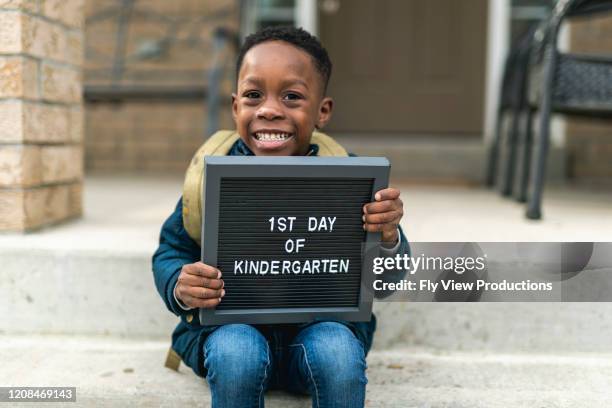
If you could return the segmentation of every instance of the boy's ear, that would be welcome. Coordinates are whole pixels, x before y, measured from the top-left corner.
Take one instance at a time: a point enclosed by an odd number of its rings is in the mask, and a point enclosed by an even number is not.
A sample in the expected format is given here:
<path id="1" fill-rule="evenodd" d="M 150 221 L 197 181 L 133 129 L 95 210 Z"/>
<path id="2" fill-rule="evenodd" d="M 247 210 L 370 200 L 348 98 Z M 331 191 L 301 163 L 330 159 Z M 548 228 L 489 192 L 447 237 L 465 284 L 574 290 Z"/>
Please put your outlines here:
<path id="1" fill-rule="evenodd" d="M 318 119 L 316 125 L 317 129 L 323 128 L 328 123 L 331 118 L 333 109 L 333 99 L 330 97 L 324 97 L 320 105 L 318 115 Z"/>
<path id="2" fill-rule="evenodd" d="M 235 124 L 236 123 L 237 115 L 237 97 L 236 93 L 232 93 L 231 95 L 232 107 L 232 116 L 234 120 Z"/>

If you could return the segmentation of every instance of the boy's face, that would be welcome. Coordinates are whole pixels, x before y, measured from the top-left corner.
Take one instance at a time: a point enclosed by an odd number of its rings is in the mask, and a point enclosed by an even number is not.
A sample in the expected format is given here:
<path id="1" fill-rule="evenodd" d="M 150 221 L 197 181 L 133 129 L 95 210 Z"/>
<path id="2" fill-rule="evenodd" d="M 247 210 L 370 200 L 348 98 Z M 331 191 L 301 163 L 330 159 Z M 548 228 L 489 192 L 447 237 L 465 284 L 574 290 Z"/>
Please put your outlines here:
<path id="1" fill-rule="evenodd" d="M 288 43 L 280 41 L 269 41 L 254 46 L 245 54 L 238 77 L 237 93 L 232 95 L 232 110 L 238 133 L 255 155 L 270 155 L 287 156 L 307 154 L 312 133 L 316 126 L 322 128 L 330 119 L 333 104 L 331 98 L 324 97 L 323 81 L 310 55 L 304 51 Z"/>

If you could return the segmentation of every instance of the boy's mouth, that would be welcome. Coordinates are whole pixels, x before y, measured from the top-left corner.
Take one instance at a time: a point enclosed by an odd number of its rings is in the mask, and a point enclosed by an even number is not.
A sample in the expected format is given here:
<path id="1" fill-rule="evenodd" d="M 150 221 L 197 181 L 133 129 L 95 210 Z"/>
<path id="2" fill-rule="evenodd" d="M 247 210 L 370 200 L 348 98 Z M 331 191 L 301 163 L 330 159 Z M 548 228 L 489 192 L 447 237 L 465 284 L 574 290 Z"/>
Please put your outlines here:
<path id="1" fill-rule="evenodd" d="M 269 131 L 258 131 L 253 133 L 252 136 L 254 138 L 257 148 L 264 150 L 272 150 L 279 149 L 293 137 L 293 134 L 291 133 L 279 131 Z"/>

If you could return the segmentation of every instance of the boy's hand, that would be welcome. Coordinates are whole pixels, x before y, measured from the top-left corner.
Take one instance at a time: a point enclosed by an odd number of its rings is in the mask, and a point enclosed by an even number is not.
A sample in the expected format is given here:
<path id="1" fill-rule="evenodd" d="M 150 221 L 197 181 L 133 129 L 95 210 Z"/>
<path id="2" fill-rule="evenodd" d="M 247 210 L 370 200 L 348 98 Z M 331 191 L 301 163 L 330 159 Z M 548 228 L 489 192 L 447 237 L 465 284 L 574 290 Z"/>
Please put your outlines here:
<path id="1" fill-rule="evenodd" d="M 403 215 L 403 203 L 399 197 L 400 191 L 394 188 L 386 188 L 375 193 L 375 201 L 364 205 L 363 212 L 364 230 L 371 232 L 382 232 L 382 242 L 390 244 L 394 244 L 399 240 L 398 227 Z"/>
<path id="2" fill-rule="evenodd" d="M 225 293 L 223 280 L 221 280 L 221 272 L 217 269 L 201 262 L 197 262 L 192 264 L 187 264 L 182 267 L 175 290 L 176 297 L 182 301 L 186 306 L 194 308 L 213 308 L 218 305 Z"/>

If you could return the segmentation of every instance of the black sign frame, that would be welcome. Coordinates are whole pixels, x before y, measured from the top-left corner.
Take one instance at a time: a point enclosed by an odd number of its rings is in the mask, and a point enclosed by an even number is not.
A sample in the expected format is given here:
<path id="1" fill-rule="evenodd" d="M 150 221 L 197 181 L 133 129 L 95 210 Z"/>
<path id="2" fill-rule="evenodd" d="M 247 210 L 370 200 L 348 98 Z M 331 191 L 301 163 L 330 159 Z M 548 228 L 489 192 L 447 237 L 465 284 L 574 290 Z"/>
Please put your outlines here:
<path id="1" fill-rule="evenodd" d="M 202 262 L 213 266 L 217 266 L 219 208 L 221 180 L 225 177 L 244 178 L 278 177 L 297 178 L 301 177 L 316 178 L 369 178 L 373 180 L 370 201 L 374 201 L 374 193 L 388 186 L 390 163 L 385 157 L 316 157 L 206 156 L 204 160 L 205 172 L 205 188 L 202 192 L 202 204 L 203 208 L 201 254 Z M 359 307 L 319 307 L 243 309 L 221 310 L 200 308 L 199 315 L 201 324 L 212 325 L 235 323 L 256 324 L 291 323 L 309 322 L 318 319 L 338 319 L 348 321 L 369 321 L 371 317 L 373 297 L 372 285 L 374 278 L 371 268 L 373 258 L 378 255 L 381 233 L 366 232 L 363 244 Z"/>

